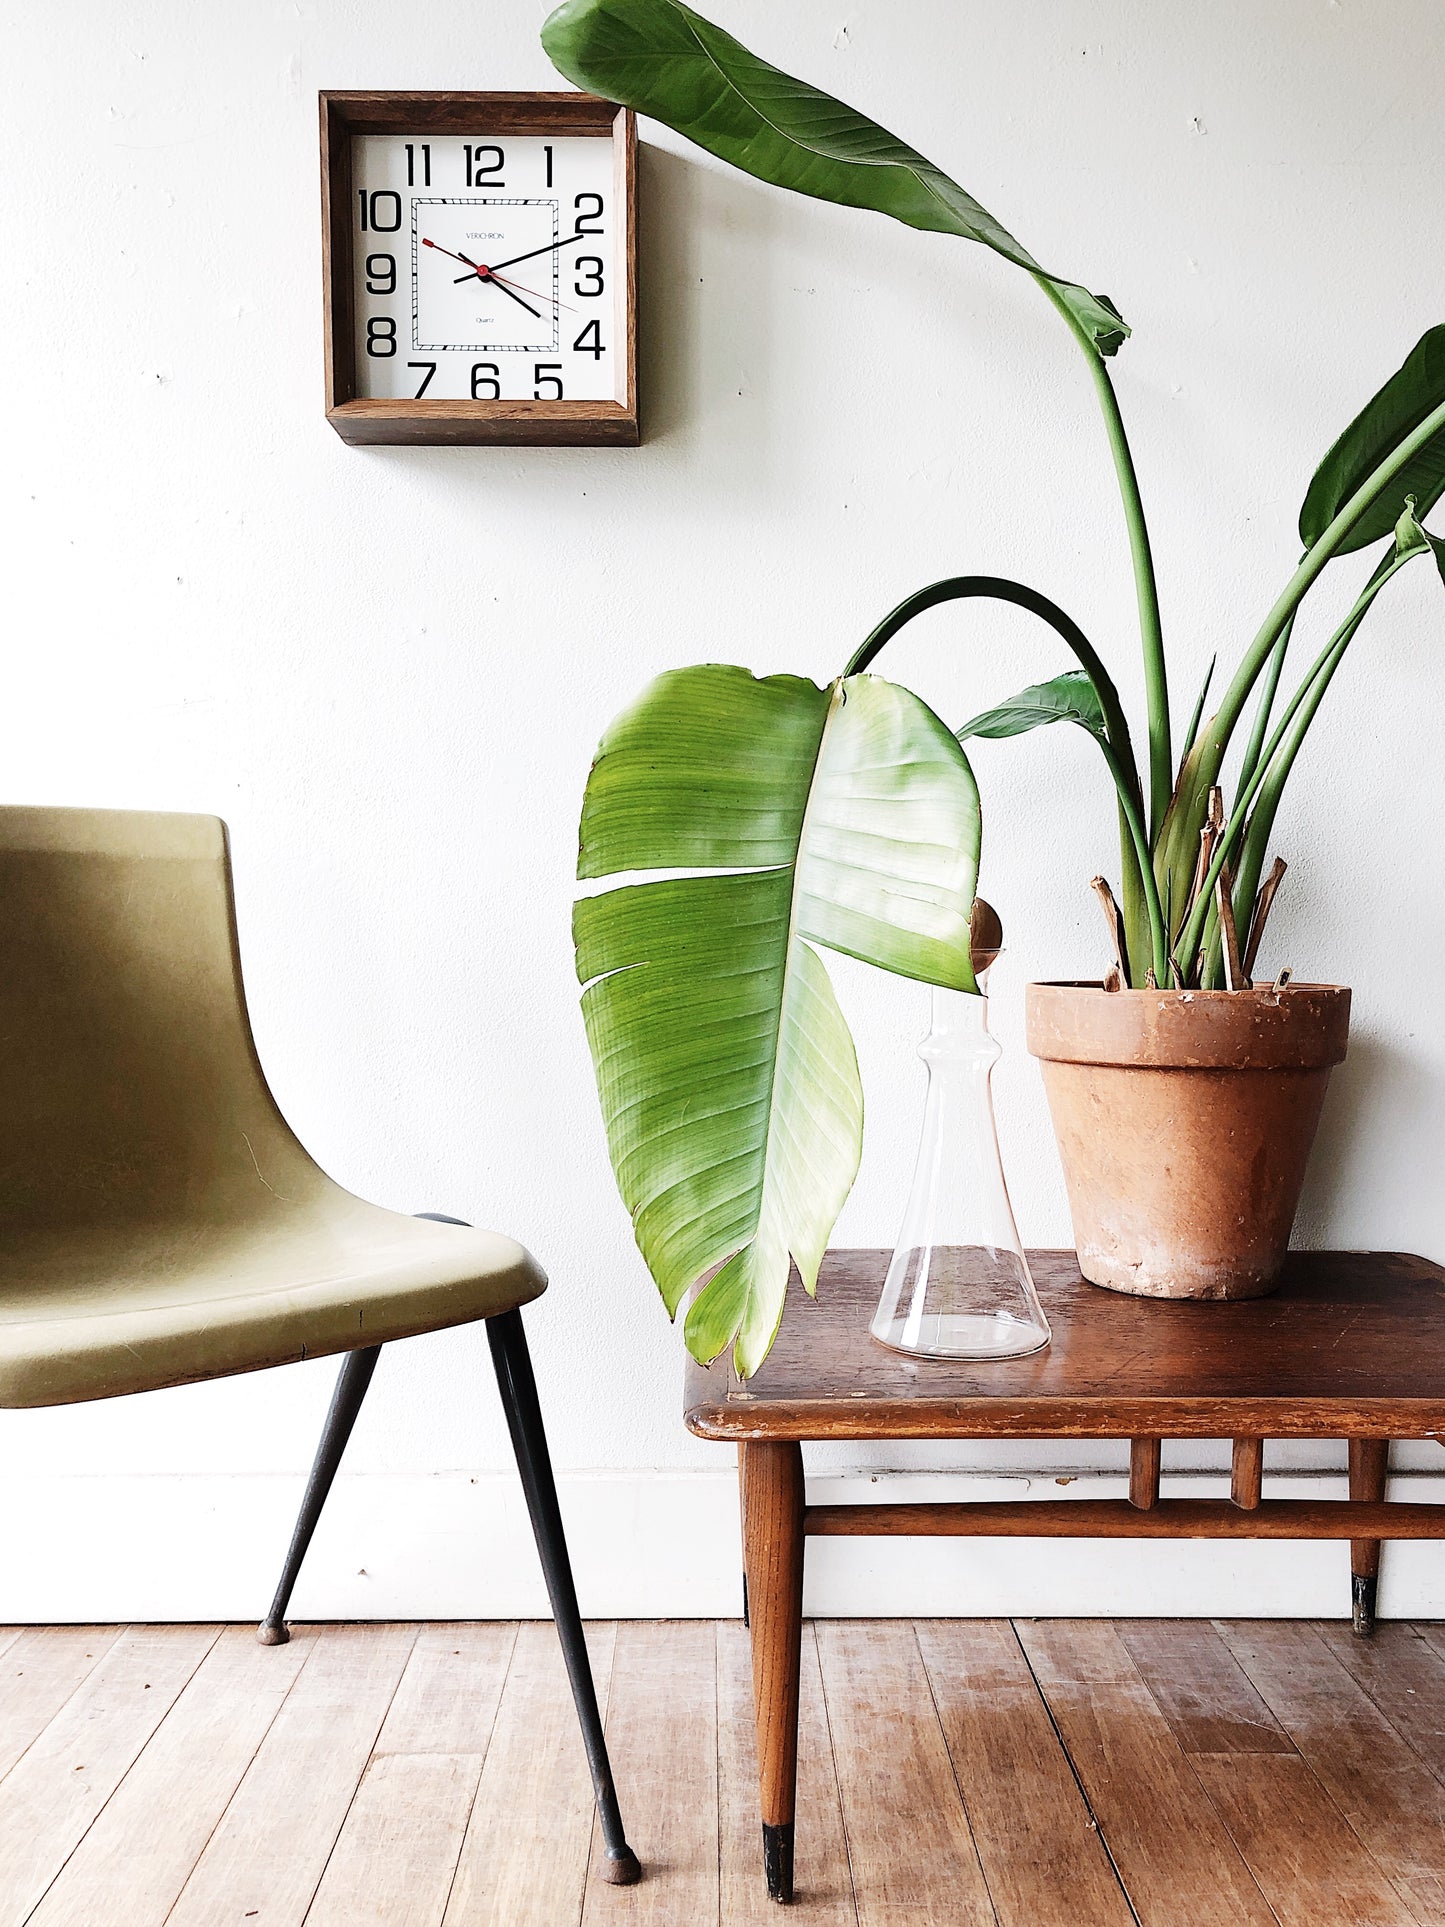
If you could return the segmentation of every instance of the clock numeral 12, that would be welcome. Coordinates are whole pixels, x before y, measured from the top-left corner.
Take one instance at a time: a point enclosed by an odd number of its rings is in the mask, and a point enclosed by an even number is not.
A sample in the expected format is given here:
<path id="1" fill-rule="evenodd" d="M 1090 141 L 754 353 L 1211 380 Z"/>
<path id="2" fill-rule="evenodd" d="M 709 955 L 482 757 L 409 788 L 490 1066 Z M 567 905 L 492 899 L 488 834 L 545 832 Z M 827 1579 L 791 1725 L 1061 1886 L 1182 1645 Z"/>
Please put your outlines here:
<path id="1" fill-rule="evenodd" d="M 475 145 L 464 143 L 464 150 L 466 173 L 466 185 L 470 187 L 486 186 L 503 187 L 506 183 L 500 179 L 487 179 L 483 177 L 499 176 L 505 164 L 504 150 L 498 145 L 492 144 Z M 489 155 L 496 156 L 494 161 L 484 164 L 483 157 Z"/>

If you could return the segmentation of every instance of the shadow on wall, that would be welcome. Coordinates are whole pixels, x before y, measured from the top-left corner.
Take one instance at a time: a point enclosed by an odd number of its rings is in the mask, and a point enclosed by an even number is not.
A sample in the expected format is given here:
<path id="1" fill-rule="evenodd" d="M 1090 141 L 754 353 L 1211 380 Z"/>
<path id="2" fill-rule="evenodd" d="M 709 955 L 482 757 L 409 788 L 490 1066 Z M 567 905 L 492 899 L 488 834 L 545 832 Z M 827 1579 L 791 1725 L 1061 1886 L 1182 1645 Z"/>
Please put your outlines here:
<path id="1" fill-rule="evenodd" d="M 774 321 L 767 264 L 779 220 L 776 194 L 742 176 L 703 165 L 645 142 L 639 146 L 639 377 L 645 443 L 662 442 L 684 426 L 713 437 L 713 453 L 742 455 L 751 475 L 765 454 L 770 415 L 761 407 L 773 359 Z"/>
<path id="2" fill-rule="evenodd" d="M 1307 1170 L 1294 1243 L 1315 1246 L 1346 1242 L 1352 1246 L 1377 1242 L 1392 1248 L 1415 1248 L 1421 1239 L 1419 1201 L 1424 1192 L 1435 1195 L 1435 1180 L 1426 1176 L 1435 1159 L 1429 1148 L 1438 1137 L 1438 1094 L 1432 1069 L 1410 1052 L 1366 1030 L 1351 1033 L 1346 1059 L 1333 1071 L 1318 1135 Z M 1375 1148 L 1388 1121 L 1393 1139 L 1417 1146 L 1420 1158 L 1397 1159 L 1387 1170 L 1377 1165 Z M 1341 1197 L 1368 1198 L 1368 1219 L 1342 1233 L 1335 1220 L 1335 1201 Z"/>

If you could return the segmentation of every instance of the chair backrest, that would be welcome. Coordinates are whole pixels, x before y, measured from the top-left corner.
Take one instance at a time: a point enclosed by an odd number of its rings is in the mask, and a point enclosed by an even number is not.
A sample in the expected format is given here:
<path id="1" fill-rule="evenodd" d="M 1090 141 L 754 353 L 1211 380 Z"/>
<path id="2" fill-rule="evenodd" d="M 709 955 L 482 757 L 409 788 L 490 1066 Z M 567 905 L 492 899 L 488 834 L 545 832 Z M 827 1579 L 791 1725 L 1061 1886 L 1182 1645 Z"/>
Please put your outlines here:
<path id="1" fill-rule="evenodd" d="M 265 1215 L 278 1199 L 298 1203 L 328 1183 L 286 1126 L 264 1081 L 247 1018 L 237 949 L 226 829 L 219 819 L 197 815 L 0 807 L 0 1231 L 180 1218 L 213 1224 Z"/>

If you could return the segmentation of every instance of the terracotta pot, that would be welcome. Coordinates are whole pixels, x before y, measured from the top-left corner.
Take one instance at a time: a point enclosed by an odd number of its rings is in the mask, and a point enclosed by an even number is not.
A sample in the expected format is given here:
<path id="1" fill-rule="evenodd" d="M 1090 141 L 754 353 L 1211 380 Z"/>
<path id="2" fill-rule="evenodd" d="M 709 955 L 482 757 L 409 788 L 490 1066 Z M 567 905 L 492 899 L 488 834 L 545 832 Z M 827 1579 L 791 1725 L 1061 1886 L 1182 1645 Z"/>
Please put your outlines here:
<path id="1" fill-rule="evenodd" d="M 1068 1192 L 1082 1276 L 1116 1291 L 1167 1298 L 1238 1299 L 1265 1295 L 1278 1283 L 1329 1076 L 1346 1051 L 1351 991 L 1337 986 L 1303 985 L 1238 992 L 1107 991 L 1095 983 L 1052 983 L 1027 986 L 1027 1046 L 1040 1060 Z"/>

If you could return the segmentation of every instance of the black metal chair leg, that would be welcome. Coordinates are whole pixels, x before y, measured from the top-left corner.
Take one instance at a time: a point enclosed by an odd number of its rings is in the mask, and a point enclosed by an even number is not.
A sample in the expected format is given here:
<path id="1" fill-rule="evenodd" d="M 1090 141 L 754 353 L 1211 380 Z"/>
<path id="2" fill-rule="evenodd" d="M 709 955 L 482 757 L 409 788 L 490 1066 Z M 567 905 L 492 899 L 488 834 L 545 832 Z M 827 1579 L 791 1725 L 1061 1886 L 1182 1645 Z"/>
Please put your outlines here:
<path id="1" fill-rule="evenodd" d="M 294 1586 L 382 1349 L 377 1346 L 349 1353 L 343 1361 L 274 1599 L 257 1635 L 263 1646 L 287 1643 L 290 1635 L 284 1618 Z"/>
<path id="2" fill-rule="evenodd" d="M 578 1606 L 539 1402 L 520 1312 L 515 1309 L 487 1320 L 487 1331 L 498 1382 L 585 1745 L 607 1856 L 600 1874 L 610 1884 L 629 1885 L 641 1879 L 641 1866 L 626 1841 L 614 1785 Z"/>

